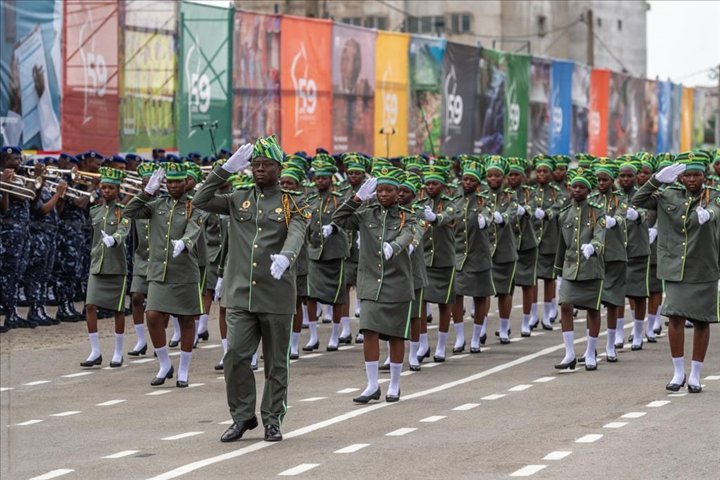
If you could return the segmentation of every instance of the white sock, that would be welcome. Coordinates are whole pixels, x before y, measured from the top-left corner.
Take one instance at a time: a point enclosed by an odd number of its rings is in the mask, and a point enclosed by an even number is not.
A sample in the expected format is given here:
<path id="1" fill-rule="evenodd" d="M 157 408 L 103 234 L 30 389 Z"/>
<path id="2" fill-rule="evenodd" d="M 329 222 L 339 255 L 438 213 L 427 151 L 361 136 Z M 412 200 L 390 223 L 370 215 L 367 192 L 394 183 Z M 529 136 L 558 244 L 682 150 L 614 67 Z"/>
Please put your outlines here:
<path id="1" fill-rule="evenodd" d="M 94 360 L 101 355 L 99 339 L 98 333 L 88 333 L 91 347 L 91 354 L 87 357 L 86 361 Z"/>
<path id="2" fill-rule="evenodd" d="M 173 333 L 171 339 L 171 341 L 175 342 L 179 342 L 180 338 L 181 338 L 179 321 L 177 317 L 171 315 L 170 318 L 173 328 Z"/>
<path id="3" fill-rule="evenodd" d="M 414 366 L 418 366 L 419 364 L 417 359 L 419 346 L 419 342 L 416 342 L 410 341 L 410 344 L 408 356 L 408 361 L 410 365 Z"/>
<path id="4" fill-rule="evenodd" d="M 136 333 L 137 339 L 135 346 L 133 348 L 134 351 L 138 351 L 147 345 L 145 333 L 145 324 L 135 324 L 134 327 Z"/>
<path id="5" fill-rule="evenodd" d="M 464 324 L 463 322 L 454 323 L 455 336 L 456 336 L 454 348 L 459 348 L 465 346 Z"/>
<path id="6" fill-rule="evenodd" d="M 419 348 L 418 355 L 421 351 L 423 355 L 424 354 L 429 350 L 428 335 L 427 333 L 421 333 L 419 336 Z"/>
<path id="7" fill-rule="evenodd" d="M 654 328 L 655 326 L 656 315 L 650 314 L 648 314 L 648 316 L 646 326 L 646 336 L 649 338 L 655 338 Z"/>
<path id="8" fill-rule="evenodd" d="M 340 324 L 337 324 L 333 323 L 332 325 L 331 336 L 329 340 L 328 345 L 330 347 L 337 347 L 338 345 L 339 339 L 338 335 L 340 328 Z"/>
<path id="9" fill-rule="evenodd" d="M 207 331 L 208 331 L 208 324 L 209 316 L 206 314 L 202 314 L 199 319 L 199 333 L 203 333 Z"/>
<path id="10" fill-rule="evenodd" d="M 501 318 L 500 321 L 500 332 L 499 334 L 500 338 L 507 339 L 509 334 L 508 333 L 508 332 L 510 328 L 510 320 L 506 318 Z"/>
<path id="11" fill-rule="evenodd" d="M 674 374 L 672 379 L 670 383 L 681 384 L 685 378 L 684 367 L 684 357 L 673 357 L 672 361 L 674 369 Z"/>
<path id="12" fill-rule="evenodd" d="M 630 318 L 631 320 L 635 320 L 636 319 L 635 314 L 635 310 L 631 309 L 630 310 Z"/>
<path id="13" fill-rule="evenodd" d="M 343 316 L 341 319 L 342 331 L 340 335 L 342 337 L 346 337 L 351 335 L 350 326 L 350 317 Z"/>
<path id="14" fill-rule="evenodd" d="M 607 329 L 607 333 L 606 356 L 616 356 L 615 345 L 616 336 L 617 330 L 615 329 Z M 589 336 L 588 334 L 588 338 L 590 338 Z"/>
<path id="15" fill-rule="evenodd" d="M 112 362 L 121 362 L 123 358 L 124 333 L 115 333 L 115 346 L 113 355 Z"/>
<path id="16" fill-rule="evenodd" d="M 633 341 L 632 345 L 637 346 L 641 346 L 643 338 L 643 334 L 644 320 L 633 320 Z"/>
<path id="17" fill-rule="evenodd" d="M 487 323 L 488 323 L 487 318 L 488 317 L 485 317 L 481 325 L 481 330 L 480 337 L 486 335 Z"/>
<path id="18" fill-rule="evenodd" d="M 575 359 L 574 342 L 574 334 L 573 330 L 568 332 L 564 332 L 562 333 L 565 350 L 565 356 L 561 363 L 568 363 Z"/>
<path id="19" fill-rule="evenodd" d="M 309 318 L 308 313 L 308 308 L 306 304 L 303 304 L 302 307 L 302 313 L 303 317 L 302 324 L 303 326 L 308 325 L 309 320 L 307 319 Z"/>
<path id="20" fill-rule="evenodd" d="M 543 324 L 548 325 L 552 324 L 551 323 L 552 312 L 551 309 L 552 309 L 551 302 L 545 302 L 543 308 Z"/>
<path id="21" fill-rule="evenodd" d="M 332 322 L 333 316 L 333 306 L 329 305 L 325 307 L 324 319 L 327 320 L 331 320 Z"/>
<path id="22" fill-rule="evenodd" d="M 195 337 L 196 341 L 198 339 L 199 327 L 199 323 L 200 323 L 199 319 L 198 319 L 194 321 L 195 325 Z"/>
<path id="23" fill-rule="evenodd" d="M 181 351 L 180 356 L 178 372 L 177 379 L 179 381 L 188 381 L 189 370 L 192 356 L 192 352 Z"/>
<path id="24" fill-rule="evenodd" d="M 616 338 L 618 341 L 618 343 L 623 342 L 624 344 L 624 318 L 618 318 L 617 320 L 616 333 Z"/>
<path id="25" fill-rule="evenodd" d="M 316 306 L 316 317 L 321 318 L 323 314 L 323 305 L 319 303 L 317 303 Z"/>
<path id="26" fill-rule="evenodd" d="M 291 354 L 298 354 L 298 350 L 300 337 L 300 333 L 292 332 L 291 339 Z"/>
<path id="27" fill-rule="evenodd" d="M 661 319 L 663 309 L 663 305 L 661 304 L 660 303 L 657 310 L 655 322 L 654 329 L 662 328 L 662 317 Z"/>
<path id="28" fill-rule="evenodd" d="M 358 333 L 356 337 L 356 343 L 362 343 L 364 340 L 364 334 L 362 333 Z"/>
<path id="29" fill-rule="evenodd" d="M 471 307 L 470 314 L 470 318 L 474 318 L 475 316 L 475 310 L 474 301 Z"/>
<path id="30" fill-rule="evenodd" d="M 435 353 L 436 356 L 441 357 L 445 357 L 445 353 L 446 343 L 448 335 L 448 332 L 438 332 L 438 338 Z"/>
<path id="31" fill-rule="evenodd" d="M 257 353 L 254 353 L 251 360 L 251 366 L 257 366 L 258 362 L 258 358 Z"/>
<path id="32" fill-rule="evenodd" d="M 701 373 L 703 365 L 703 362 L 693 361 L 691 363 L 691 371 L 690 375 L 688 379 L 688 385 L 701 386 Z"/>
<path id="33" fill-rule="evenodd" d="M 221 339 L 221 342 L 223 350 L 223 356 L 222 356 L 220 361 L 219 364 L 222 365 L 224 361 L 224 357 L 227 352 L 227 347 L 228 349 L 227 342 L 228 342 L 227 339 Z"/>
<path id="34" fill-rule="evenodd" d="M 156 377 L 161 378 L 165 378 L 170 369 L 172 365 L 170 359 L 167 346 L 164 346 L 160 348 L 155 348 L 155 352 L 157 356 L 159 364 L 159 370 Z"/>
<path id="35" fill-rule="evenodd" d="M 390 382 L 387 394 L 390 395 L 399 395 L 400 389 L 400 380 L 402 369 L 403 363 L 390 363 Z"/>
<path id="36" fill-rule="evenodd" d="M 316 344 L 318 342 L 317 329 L 317 321 L 310 321 L 309 324 L 310 335 L 310 339 L 307 345 L 309 346 L 312 345 Z"/>
<path id="37" fill-rule="evenodd" d="M 370 395 L 376 392 L 378 388 L 378 373 L 379 361 L 372 361 L 370 362 L 366 361 L 365 364 L 366 374 L 368 383 L 366 388 L 361 395 Z"/>
<path id="38" fill-rule="evenodd" d="M 355 291 L 355 316 L 358 317 L 360 316 L 361 308 L 361 301 L 359 297 L 358 298 L 357 288 Z"/>
<path id="39" fill-rule="evenodd" d="M 595 353 L 597 346 L 598 337 L 593 337 L 588 335 L 587 345 L 587 349 L 585 353 L 585 364 L 588 365 L 593 366 L 597 364 L 596 356 Z"/>
<path id="40" fill-rule="evenodd" d="M 531 306 L 530 321 L 530 325 L 536 325 L 538 321 L 538 305 L 535 301 Z"/>
<path id="41" fill-rule="evenodd" d="M 473 324 L 473 332 L 471 342 L 471 348 L 480 348 L 480 339 L 482 330 L 482 326 L 481 325 Z"/>
<path id="42" fill-rule="evenodd" d="M 428 317 L 431 316 L 431 306 L 428 302 L 426 305 L 426 314 Z"/>
<path id="43" fill-rule="evenodd" d="M 530 331 L 530 315 L 527 314 L 523 314 L 523 317 L 521 327 L 521 332 L 525 333 L 529 333 Z"/>

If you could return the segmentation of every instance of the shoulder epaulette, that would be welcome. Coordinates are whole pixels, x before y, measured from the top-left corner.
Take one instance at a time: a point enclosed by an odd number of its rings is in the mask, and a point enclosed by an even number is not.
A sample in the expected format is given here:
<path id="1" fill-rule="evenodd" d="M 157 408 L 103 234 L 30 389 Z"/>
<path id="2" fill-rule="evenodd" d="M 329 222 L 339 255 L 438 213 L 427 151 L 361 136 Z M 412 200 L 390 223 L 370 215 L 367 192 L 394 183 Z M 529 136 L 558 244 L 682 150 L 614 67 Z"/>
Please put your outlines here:
<path id="1" fill-rule="evenodd" d="M 338 191 L 334 191 L 330 193 L 332 194 L 331 195 L 338 197 L 344 197 L 346 193 Z"/>
<path id="2" fill-rule="evenodd" d="M 237 187 L 234 187 L 234 190 L 238 191 L 241 190 L 249 190 L 254 188 L 254 185 L 250 184 L 251 185 L 241 185 Z"/>
<path id="3" fill-rule="evenodd" d="M 292 190 L 281 189 L 282 193 L 293 195 L 295 196 L 299 196 L 303 195 L 303 193 L 298 191 Z"/>
<path id="4" fill-rule="evenodd" d="M 563 212 L 568 210 L 572 207 L 572 203 L 570 203 L 561 208 L 560 212 Z"/>
<path id="5" fill-rule="evenodd" d="M 413 210 L 408 208 L 404 206 L 400 206 L 400 205 L 398 206 L 399 210 L 400 210 L 410 214 L 414 213 Z"/>
<path id="6" fill-rule="evenodd" d="M 513 189 L 508 187 L 508 188 L 503 189 L 503 192 L 506 193 L 515 193 L 515 191 Z"/>
<path id="7" fill-rule="evenodd" d="M 123 209 L 127 206 L 126 205 L 121 203 L 117 203 L 116 206 L 118 208 Z"/>
<path id="8" fill-rule="evenodd" d="M 562 189 L 556 185 L 552 183 L 549 183 L 550 188 L 555 190 L 559 192 L 563 190 Z"/>
<path id="9" fill-rule="evenodd" d="M 90 206 L 90 210 L 92 210 L 101 206 L 104 206 L 101 204 L 95 204 Z"/>
<path id="10" fill-rule="evenodd" d="M 599 209 L 597 210 L 602 210 L 604 209 L 603 205 L 596 203 L 592 202 L 588 202 L 588 204 L 594 208 Z"/>
<path id="11" fill-rule="evenodd" d="M 314 193 L 310 193 L 306 196 L 306 200 L 311 201 L 309 200 L 313 200 L 318 197 L 318 193 L 316 192 L 312 192 Z"/>

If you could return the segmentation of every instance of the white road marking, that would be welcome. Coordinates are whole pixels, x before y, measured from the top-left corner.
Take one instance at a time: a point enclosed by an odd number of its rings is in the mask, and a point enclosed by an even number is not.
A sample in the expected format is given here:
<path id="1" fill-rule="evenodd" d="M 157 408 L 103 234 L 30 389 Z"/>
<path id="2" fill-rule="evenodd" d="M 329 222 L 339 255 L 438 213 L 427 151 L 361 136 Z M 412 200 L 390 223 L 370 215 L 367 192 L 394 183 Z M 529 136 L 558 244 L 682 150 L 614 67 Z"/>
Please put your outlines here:
<path id="1" fill-rule="evenodd" d="M 515 343 L 523 340 L 525 338 L 523 337 L 513 337 L 508 340 L 512 343 Z"/>
<path id="2" fill-rule="evenodd" d="M 496 400 L 502 398 L 506 396 L 506 394 L 492 394 L 481 398 L 481 400 Z"/>
<path id="3" fill-rule="evenodd" d="M 328 397 L 309 397 L 311 398 L 302 399 L 299 401 L 304 402 L 314 402 L 326 399 Z"/>
<path id="4" fill-rule="evenodd" d="M 156 396 L 166 394 L 171 392 L 171 390 L 167 389 L 163 390 L 156 390 L 145 394 L 145 395 L 150 396 Z"/>
<path id="5" fill-rule="evenodd" d="M 200 387 L 206 385 L 203 383 L 193 383 L 188 385 L 188 388 L 195 388 Z"/>
<path id="6" fill-rule="evenodd" d="M 523 307 L 523 305 L 521 304 L 517 305 L 515 305 L 511 308 L 515 309 L 519 309 Z"/>
<path id="7" fill-rule="evenodd" d="M 542 460 L 561 460 L 565 458 L 570 455 L 571 455 L 572 451 L 553 451 L 545 456 Z"/>
<path id="8" fill-rule="evenodd" d="M 300 355 L 300 359 L 309 359 L 319 357 L 325 355 L 321 353 L 311 353 L 309 354 L 305 354 L 301 356 Z"/>
<path id="9" fill-rule="evenodd" d="M 142 364 L 151 362 L 155 361 L 155 358 L 144 358 L 146 359 L 141 359 L 132 361 L 129 363 L 138 364 Z"/>
<path id="10" fill-rule="evenodd" d="M 95 405 L 97 406 L 110 406 L 122 403 L 126 401 L 127 400 L 121 399 L 114 399 L 112 400 L 101 403 Z"/>
<path id="11" fill-rule="evenodd" d="M 63 375 L 60 377 L 65 378 L 72 378 L 90 375 L 91 375 L 95 372 L 87 371 L 82 371 L 84 372 L 80 372 L 72 374 Z"/>
<path id="12" fill-rule="evenodd" d="M 47 480 L 62 476 L 75 471 L 72 469 L 57 469 L 39 476 L 33 477 L 29 480 Z"/>
<path id="13" fill-rule="evenodd" d="M 414 428 L 404 427 L 385 434 L 385 436 L 403 436 L 409 433 L 413 432 L 417 430 L 417 428 Z"/>
<path id="14" fill-rule="evenodd" d="M 344 351 L 352 349 L 354 349 L 354 346 L 352 345 L 345 345 L 343 346 L 338 347 L 339 352 L 340 351 Z"/>
<path id="15" fill-rule="evenodd" d="M 175 352 L 173 352 L 169 353 L 169 356 L 179 356 L 181 352 L 179 351 Z"/>
<path id="16" fill-rule="evenodd" d="M 336 392 L 336 393 L 340 394 L 344 394 L 351 393 L 361 390 L 358 388 L 346 388 Z"/>
<path id="17" fill-rule="evenodd" d="M 666 405 L 671 403 L 671 401 L 667 400 L 660 400 L 656 401 L 653 401 L 646 405 L 646 407 L 651 408 L 658 408 Z"/>
<path id="18" fill-rule="evenodd" d="M 48 416 L 55 417 L 62 417 L 74 415 L 82 413 L 81 411 L 64 411 L 66 412 L 61 412 L 56 414 L 52 414 Z"/>
<path id="19" fill-rule="evenodd" d="M 443 362 L 431 362 L 427 363 L 423 363 L 422 365 L 422 368 L 432 368 L 437 366 L 441 364 Z"/>
<path id="20" fill-rule="evenodd" d="M 575 443 L 593 443 L 597 441 L 603 437 L 603 435 L 601 434 L 589 434 L 575 440 Z"/>
<path id="21" fill-rule="evenodd" d="M 177 440 L 202 434 L 205 432 L 192 431 L 194 432 L 188 432 L 168 437 L 162 438 L 161 440 L 171 441 L 172 440 Z"/>
<path id="22" fill-rule="evenodd" d="M 415 373 L 416 372 L 408 370 L 406 371 L 401 372 L 400 376 L 407 376 L 411 375 Z"/>
<path id="23" fill-rule="evenodd" d="M 708 381 L 720 380 L 720 375 L 712 375 L 711 376 L 707 376 L 706 375 L 705 380 Z"/>
<path id="24" fill-rule="evenodd" d="M 216 377 L 216 380 L 225 380 L 225 377 L 223 376 L 220 376 Z"/>
<path id="25" fill-rule="evenodd" d="M 358 451 L 370 445 L 371 444 L 354 444 L 335 451 L 334 453 L 353 453 Z"/>
<path id="26" fill-rule="evenodd" d="M 35 424 L 43 422 L 43 420 L 41 419 L 34 419 L 19 423 L 14 425 L 17 426 L 26 426 Z"/>
<path id="27" fill-rule="evenodd" d="M 380 379 L 378 380 L 378 384 L 382 384 L 385 383 L 390 382 L 390 379 L 386 378 L 384 379 Z"/>
<path id="28" fill-rule="evenodd" d="M 646 415 L 646 412 L 629 412 L 629 413 L 622 415 L 621 418 L 632 419 L 636 419 Z"/>
<path id="29" fill-rule="evenodd" d="M 139 452 L 139 450 L 125 450 L 127 451 L 123 451 L 113 454 L 102 457 L 100 458 L 107 459 L 114 459 L 121 458 L 132 455 Z"/>
<path id="30" fill-rule="evenodd" d="M 470 410 L 479 406 L 481 404 L 477 403 L 467 403 L 462 405 L 461 405 L 452 409 L 454 411 L 465 411 Z"/>
<path id="31" fill-rule="evenodd" d="M 558 377 L 551 376 L 547 376 L 549 377 L 541 377 L 533 381 L 533 383 L 546 383 L 552 381 Z"/>
<path id="32" fill-rule="evenodd" d="M 199 347 L 199 348 L 204 349 L 212 349 L 217 348 L 221 346 L 220 344 L 207 344 Z"/>
<path id="33" fill-rule="evenodd" d="M 450 359 L 461 359 L 469 356 L 469 354 L 456 354 L 450 357 L 448 358 Z"/>
<path id="34" fill-rule="evenodd" d="M 301 474 L 315 468 L 321 464 L 302 464 L 297 466 L 290 469 L 284 471 L 278 474 L 280 476 L 293 476 Z"/>
<path id="35" fill-rule="evenodd" d="M 431 416 L 420 420 L 420 422 L 427 423 L 433 423 L 443 419 L 448 418 L 445 416 L 441 416 L 437 415 L 439 416 Z"/>
<path id="36" fill-rule="evenodd" d="M 13 390 L 13 388 L 11 387 L 0 387 L 0 392 L 3 392 Z"/>
<path id="37" fill-rule="evenodd" d="M 513 392 L 519 392 L 532 388 L 533 385 L 529 384 L 521 384 L 508 389 L 508 391 Z"/>
<path id="38" fill-rule="evenodd" d="M 547 467 L 547 465 L 528 465 L 510 474 L 511 477 L 526 477 L 531 476 Z"/>
<path id="39" fill-rule="evenodd" d="M 438 325 L 428 325 L 427 328 L 427 330 L 434 330 L 439 328 Z"/>
<path id="40" fill-rule="evenodd" d="M 40 381 L 35 381 L 23 384 L 25 386 L 34 386 L 44 384 L 51 383 L 50 381 L 46 380 L 38 380 Z"/>
<path id="41" fill-rule="evenodd" d="M 668 394 L 668 397 L 683 397 L 688 395 L 688 393 L 686 392 L 677 392 L 679 393 L 674 393 Z"/>
<path id="42" fill-rule="evenodd" d="M 618 429 L 628 425 L 628 422 L 611 422 L 603 426 L 603 428 L 612 429 Z"/>
<path id="43" fill-rule="evenodd" d="M 234 422 L 234 420 L 230 419 L 232 420 L 228 420 L 221 422 L 217 423 L 220 425 L 232 425 Z"/>

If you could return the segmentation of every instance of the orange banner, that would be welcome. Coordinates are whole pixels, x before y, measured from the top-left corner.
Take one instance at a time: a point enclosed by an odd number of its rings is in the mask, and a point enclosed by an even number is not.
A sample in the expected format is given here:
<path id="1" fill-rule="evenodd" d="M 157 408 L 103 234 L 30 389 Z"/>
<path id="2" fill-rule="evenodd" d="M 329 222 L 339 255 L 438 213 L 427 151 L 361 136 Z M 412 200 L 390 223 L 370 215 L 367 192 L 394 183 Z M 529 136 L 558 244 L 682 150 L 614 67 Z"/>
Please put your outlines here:
<path id="1" fill-rule="evenodd" d="M 288 152 L 303 150 L 313 154 L 317 146 L 332 150 L 332 104 L 331 51 L 332 21 L 283 16 L 281 22 L 281 124 L 283 149 Z"/>
<path id="2" fill-rule="evenodd" d="M 607 156 L 608 138 L 609 93 L 610 75 L 610 70 L 593 69 L 591 73 L 588 127 L 588 149 L 590 154 L 597 156 Z"/>
<path id="3" fill-rule="evenodd" d="M 380 31 L 377 36 L 376 42 L 375 119 L 375 155 L 382 156 L 398 156 L 407 155 L 408 149 L 408 136 L 409 122 L 408 118 L 409 58 L 408 50 L 410 39 L 409 35 L 386 32 Z"/>
<path id="4" fill-rule="evenodd" d="M 694 103 L 694 88 L 687 88 L 683 87 L 682 92 L 681 115 L 681 151 L 687 151 L 692 149 L 693 117 Z"/>

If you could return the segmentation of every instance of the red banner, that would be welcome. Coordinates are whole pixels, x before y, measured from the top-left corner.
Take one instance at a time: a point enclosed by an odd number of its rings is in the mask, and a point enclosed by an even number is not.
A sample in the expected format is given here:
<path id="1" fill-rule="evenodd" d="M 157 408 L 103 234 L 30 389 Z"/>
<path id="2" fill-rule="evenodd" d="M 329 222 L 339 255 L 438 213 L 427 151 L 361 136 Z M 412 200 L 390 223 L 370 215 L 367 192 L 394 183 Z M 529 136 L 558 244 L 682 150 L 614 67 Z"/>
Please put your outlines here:
<path id="1" fill-rule="evenodd" d="M 106 155 L 116 153 L 119 148 L 118 81 L 118 3 L 114 0 L 99 0 L 92 2 L 80 0 L 65 0 L 64 5 L 63 59 L 65 75 L 62 103 L 62 123 L 63 149 L 74 153 L 90 149 L 95 149 Z"/>
<path id="2" fill-rule="evenodd" d="M 331 47 L 332 21 L 283 16 L 281 22 L 281 121 L 283 149 L 288 152 L 303 150 L 313 153 L 317 147 L 332 149 L 332 102 Z"/>
<path id="3" fill-rule="evenodd" d="M 608 138 L 609 93 L 610 75 L 610 70 L 593 69 L 591 73 L 590 88 L 589 118 L 588 137 L 588 150 L 592 155 L 601 156 L 607 156 Z"/>

